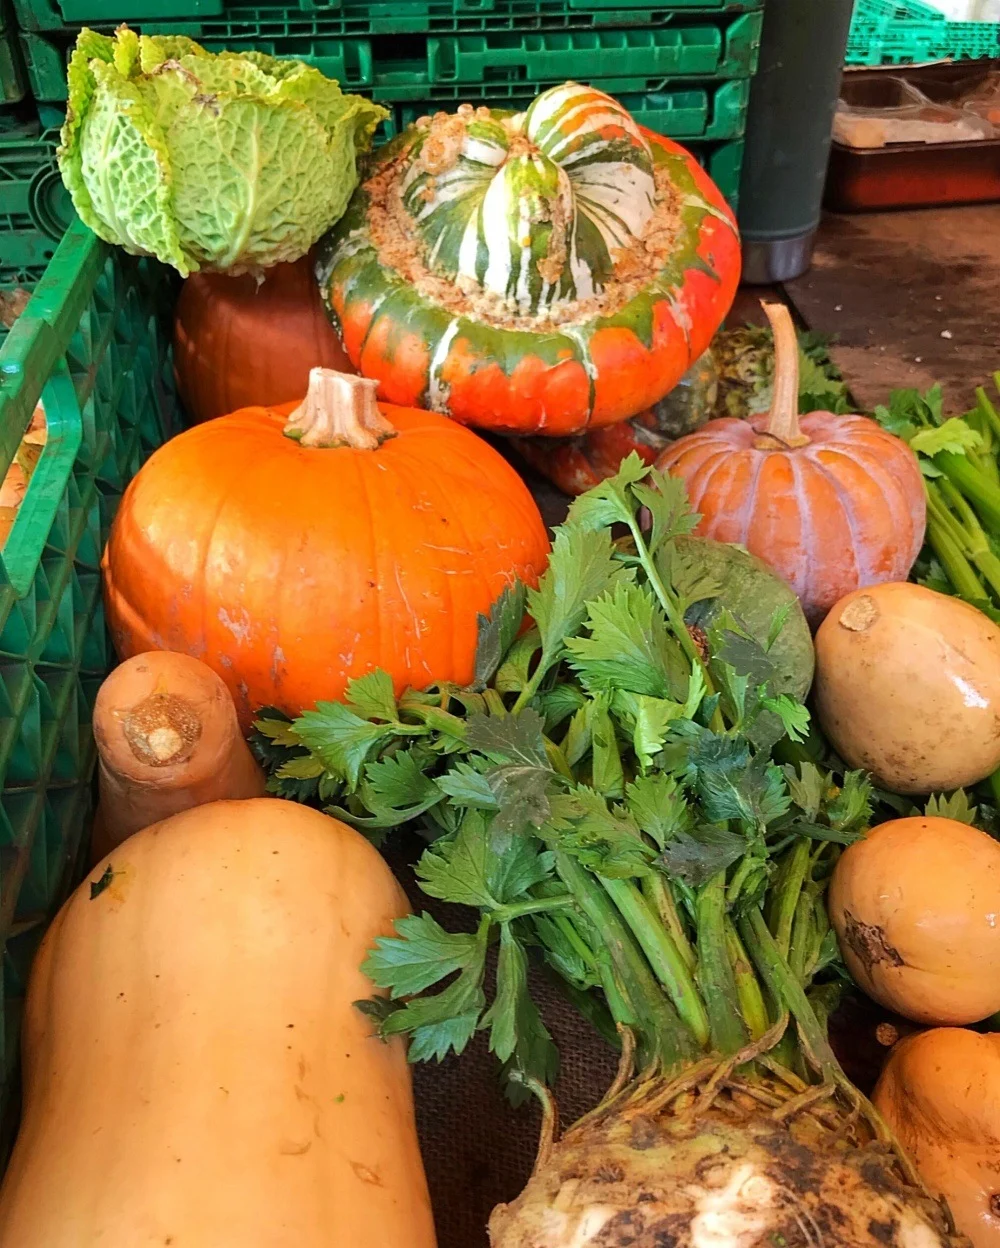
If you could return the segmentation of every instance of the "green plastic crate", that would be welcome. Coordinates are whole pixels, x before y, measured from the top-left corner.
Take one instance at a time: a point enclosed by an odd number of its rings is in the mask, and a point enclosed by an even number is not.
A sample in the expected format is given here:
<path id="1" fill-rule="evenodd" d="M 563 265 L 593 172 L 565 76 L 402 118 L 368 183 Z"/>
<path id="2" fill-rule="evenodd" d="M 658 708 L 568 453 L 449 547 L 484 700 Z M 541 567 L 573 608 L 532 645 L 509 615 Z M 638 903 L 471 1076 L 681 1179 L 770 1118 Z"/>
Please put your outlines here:
<path id="1" fill-rule="evenodd" d="M 856 0 L 846 55 L 847 64 L 874 66 L 882 64 L 909 64 L 948 58 L 975 58 L 1000 55 L 1000 24 L 988 22 L 950 22 L 940 10 L 922 0 Z"/>
<path id="2" fill-rule="evenodd" d="M 318 38 L 353 35 L 553 29 L 635 25 L 659 27 L 682 17 L 761 11 L 765 0 L 627 0 L 627 8 L 612 0 L 373 0 L 372 4 L 362 0 L 302 0 L 297 4 L 255 6 L 216 0 L 121 0 L 113 5 L 102 0 L 13 0 L 22 30 L 71 35 L 82 24 L 110 30 L 123 19 L 145 33 L 168 31 L 215 43 L 252 45 L 260 40 Z"/>
<path id="3" fill-rule="evenodd" d="M 0 281 L 10 280 L 10 273 L 45 266 L 54 253 L 56 244 L 75 217 L 70 199 L 59 175 L 55 154 L 59 139 L 58 131 L 50 130 L 32 138 L 16 133 L 11 137 L 0 130 Z"/>
<path id="4" fill-rule="evenodd" d="M 639 123 L 654 131 L 684 142 L 694 140 L 712 141 L 739 138 L 744 135 L 749 94 L 749 81 L 734 80 L 729 82 L 705 86 L 685 84 L 681 89 L 617 96 Z M 431 114 L 441 108 L 440 102 L 423 101 L 394 105 L 391 123 L 386 126 L 386 137 L 392 137 L 424 115 Z M 469 102 L 484 103 L 491 107 L 524 110 L 534 97 L 530 92 L 505 99 L 488 98 Z"/>
<path id="5" fill-rule="evenodd" d="M 16 35 L 12 32 L 0 33 L 0 105 L 9 105 L 18 103 L 25 97 L 28 87 L 28 79 L 21 59 Z"/>
<path id="6" fill-rule="evenodd" d="M 169 353 L 173 282 L 161 265 L 111 250 L 77 221 L 70 227 L 40 280 L 26 309 L 0 345 L 0 471 L 6 471 L 39 399 L 44 405 L 50 435 L 0 558 L 0 940 L 3 946 L 0 1110 L 8 1107 L 17 1052 L 17 1028 L 28 967 L 41 932 L 70 887 L 86 829 L 95 757 L 89 723 L 96 690 L 113 661 L 102 612 L 99 561 L 110 523 L 126 484 L 151 452 L 178 428 Z"/>
<path id="7" fill-rule="evenodd" d="M 355 92 L 369 87 L 388 100 L 422 99 L 430 87 L 448 83 L 477 87 L 501 79 L 561 81 L 579 76 L 589 80 L 613 74 L 618 78 L 689 77 L 744 78 L 755 72 L 763 14 L 752 11 L 727 20 L 604 30 L 527 31 L 448 35 L 413 33 L 371 38 L 307 37 L 266 38 L 258 34 L 245 42 L 234 37 L 204 39 L 205 46 L 213 51 L 251 47 L 275 56 L 302 59 Z M 66 101 L 66 63 L 72 44 L 66 37 L 22 31 L 21 50 L 35 100 L 51 103 Z"/>
<path id="8" fill-rule="evenodd" d="M 935 45 L 935 56 L 962 59 L 996 58 L 1000 56 L 1000 23 L 992 22 L 946 22 L 943 39 Z"/>

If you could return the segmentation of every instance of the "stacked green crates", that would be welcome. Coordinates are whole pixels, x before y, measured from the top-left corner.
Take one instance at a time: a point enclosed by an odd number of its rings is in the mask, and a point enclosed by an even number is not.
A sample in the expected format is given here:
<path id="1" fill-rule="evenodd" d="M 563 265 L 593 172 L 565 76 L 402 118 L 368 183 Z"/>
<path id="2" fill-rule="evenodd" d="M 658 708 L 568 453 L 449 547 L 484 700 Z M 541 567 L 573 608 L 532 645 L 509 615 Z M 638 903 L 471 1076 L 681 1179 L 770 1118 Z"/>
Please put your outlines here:
<path id="1" fill-rule="evenodd" d="M 348 90 L 369 96 L 388 106 L 393 114 L 379 136 L 386 140 L 419 115 L 467 102 L 520 110 L 540 91 L 569 79 L 585 81 L 624 99 L 642 122 L 691 146 L 708 166 L 725 172 L 724 193 L 736 201 L 750 79 L 756 67 L 764 0 L 668 0 L 664 3 L 625 0 L 624 7 L 607 0 L 373 0 L 301 0 L 296 4 L 252 6 L 220 0 L 118 0 L 113 6 L 100 0 L 13 0 L 20 25 L 18 44 L 34 99 L 50 110 L 66 105 L 65 63 L 80 24 L 110 31 L 122 19 L 144 33 L 187 34 L 211 50 L 255 49 L 313 64 Z"/>
<path id="2" fill-rule="evenodd" d="M 872 66 L 884 64 L 910 64 L 945 59 L 1000 57 L 1000 22 L 951 22 L 940 9 L 922 0 L 856 0 L 846 59 L 848 64 Z"/>
<path id="3" fill-rule="evenodd" d="M 17 1049 L 17 1027 L 28 967 L 41 933 L 73 881 L 89 816 L 95 755 L 89 720 L 97 688 L 113 662 L 103 617 L 99 563 L 108 528 L 125 486 L 150 453 L 178 428 L 169 359 L 171 278 L 162 266 L 108 248 L 77 222 L 68 229 L 25 309 L 9 331 L 0 330 L 0 474 L 7 471 L 38 402 L 42 401 L 49 435 L 0 556 L 0 1002 L 0 1113 L 6 1122 Z"/>

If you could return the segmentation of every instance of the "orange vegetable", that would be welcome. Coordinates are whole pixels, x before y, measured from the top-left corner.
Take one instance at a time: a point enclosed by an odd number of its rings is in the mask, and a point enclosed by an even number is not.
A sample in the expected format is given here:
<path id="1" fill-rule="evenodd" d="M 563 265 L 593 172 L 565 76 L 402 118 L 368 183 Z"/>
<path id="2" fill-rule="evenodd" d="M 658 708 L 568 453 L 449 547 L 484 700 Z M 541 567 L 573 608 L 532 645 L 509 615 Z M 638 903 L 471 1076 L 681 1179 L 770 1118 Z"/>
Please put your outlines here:
<path id="1" fill-rule="evenodd" d="M 219 676 L 194 657 L 162 651 L 153 651 L 133 657 L 116 668 L 100 687 L 94 707 L 93 728 L 99 754 L 100 798 L 94 833 L 94 860 L 99 860 L 130 835 L 175 813 L 216 800 L 258 797 L 265 792 L 265 777 L 240 733 L 232 698 Z"/>
<path id="2" fill-rule="evenodd" d="M 274 405 L 300 399 L 306 393 L 310 368 L 318 366 L 353 372 L 347 356 L 324 311 L 309 257 L 292 263 L 276 265 L 266 270 L 262 279 L 250 274 L 235 277 L 216 273 L 195 273 L 186 280 L 177 303 L 174 334 L 174 367 L 179 392 L 192 422 L 199 422 L 254 405 Z"/>
<path id="3" fill-rule="evenodd" d="M 882 786 L 896 793 L 945 792 L 981 781 L 1000 765 L 1000 629 L 977 609 L 957 599 L 914 584 L 891 583 L 854 592 L 836 604 L 816 634 L 815 706 L 819 723 L 841 757 L 853 767 L 870 770 Z"/>
<path id="4" fill-rule="evenodd" d="M 781 304 L 764 304 L 774 331 L 776 359 L 772 410 L 748 420 L 718 419 L 669 446 L 657 464 L 685 482 L 692 507 L 703 517 L 696 531 L 717 540 L 741 544 L 767 563 L 795 589 L 814 628 L 838 599 L 858 587 L 906 579 L 923 542 L 926 512 L 924 488 L 916 457 L 905 443 L 866 417 L 817 412 L 798 417 L 798 346 L 790 312 Z"/>
<path id="5" fill-rule="evenodd" d="M 322 699 L 341 699 L 349 679 L 383 666 L 399 690 L 443 681 L 470 682 L 473 673 L 478 618 L 516 576 L 534 584 L 547 559 L 548 539 L 538 509 L 520 478 L 498 453 L 466 429 L 434 413 L 375 405 L 373 382 L 317 368 L 301 408 L 251 408 L 188 430 L 159 450 L 132 480 L 116 517 L 103 562 L 109 625 L 120 656 L 168 648 L 200 657 L 227 682 L 245 729 L 260 706 L 273 705 L 292 714 Z"/>
<path id="6" fill-rule="evenodd" d="M 975 1248 L 996 1248 L 1000 1243 L 1000 1034 L 981 1034 L 957 1028 L 940 1028 L 907 1037 L 892 1051 L 873 1096 L 874 1103 L 914 1161 L 925 1184 L 947 1200 L 959 1231 L 968 1236 Z"/>
<path id="7" fill-rule="evenodd" d="M 434 1248 L 434 1230 L 415 1130 L 410 1073 L 402 1040 L 380 1043 L 354 1002 L 374 991 L 359 968 L 371 944 L 407 912 L 406 900 L 387 865 L 361 834 L 315 811 L 286 801 L 259 799 L 199 806 L 135 834 L 90 873 L 50 926 L 32 968 L 23 1024 L 24 1096 L 21 1129 L 0 1193 L 0 1248 L 150 1248 L 243 1245 L 306 1248 Z"/>
<path id="8" fill-rule="evenodd" d="M 904 1017 L 926 1024 L 964 1024 L 977 1022 L 1000 1010 L 1000 844 L 984 832 L 948 817 L 913 817 L 882 823 L 845 851 L 834 870 L 828 897 L 829 914 L 848 968 L 860 987 L 877 1002 Z"/>
<path id="9" fill-rule="evenodd" d="M 517 435 L 565 436 L 628 419 L 658 403 L 705 350 L 730 307 L 739 280 L 740 248 L 733 212 L 694 156 L 679 145 L 640 126 L 622 104 L 592 86 L 570 82 L 547 89 L 520 114 L 461 105 L 455 114 L 422 117 L 378 153 L 346 212 L 318 247 L 322 295 L 358 371 L 379 381 L 381 398 L 397 404 L 426 406 L 471 425 Z"/>

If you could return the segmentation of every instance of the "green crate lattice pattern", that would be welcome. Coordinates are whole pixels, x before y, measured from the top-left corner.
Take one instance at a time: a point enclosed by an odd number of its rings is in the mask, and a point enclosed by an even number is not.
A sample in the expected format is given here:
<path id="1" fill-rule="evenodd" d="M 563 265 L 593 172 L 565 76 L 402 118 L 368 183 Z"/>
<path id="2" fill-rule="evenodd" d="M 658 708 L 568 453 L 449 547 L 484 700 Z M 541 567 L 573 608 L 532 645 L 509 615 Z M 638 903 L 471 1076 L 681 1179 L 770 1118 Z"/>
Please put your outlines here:
<path id="1" fill-rule="evenodd" d="M 0 933 L 4 946 L 0 983 L 4 1023 L 0 1038 L 0 1109 L 7 1110 L 17 1058 L 17 1028 L 28 967 L 40 934 L 71 885 L 89 812 L 94 750 L 89 721 L 98 686 L 113 662 L 104 624 L 99 563 L 108 529 L 125 486 L 150 453 L 177 429 L 169 346 L 173 292 L 162 266 L 109 249 L 77 222 L 66 233 L 26 309 L 0 346 L 0 467 L 5 471 L 39 399 L 44 403 L 50 435 L 0 559 Z"/>
<path id="2" fill-rule="evenodd" d="M 439 35 L 422 33 L 398 34 L 388 38 L 342 38 L 327 36 L 300 38 L 270 38 L 257 34 L 245 41 L 228 38 L 205 38 L 204 44 L 211 52 L 252 47 L 276 57 L 304 60 L 348 89 L 394 103 L 451 96 L 432 94 L 462 88 L 465 92 L 497 82 L 557 82 L 580 78 L 588 82 L 607 78 L 634 83 L 675 78 L 747 79 L 756 69 L 762 22 L 761 12 L 750 12 L 729 19 L 655 27 L 534 32 L 522 30 L 480 34 Z M 52 103 L 66 100 L 66 64 L 71 45 L 66 39 L 24 31 L 20 41 L 34 99 Z M 621 89 L 643 90 L 637 85 Z"/>
<path id="3" fill-rule="evenodd" d="M 257 6 L 223 0 L 120 0 L 113 4 L 100 0 L 12 0 L 22 30 L 60 32 L 71 34 L 82 25 L 111 29 L 123 20 L 147 33 L 168 29 L 196 38 L 246 42 L 261 38 L 312 37 L 410 32 L 577 28 L 605 25 L 661 25 L 678 16 L 761 10 L 764 0 L 626 0 L 627 9 L 616 0 L 371 0 L 305 0 L 279 5 Z"/>
<path id="4" fill-rule="evenodd" d="M 909 64 L 948 58 L 975 58 L 1000 55 L 1000 23 L 982 22 L 952 22 L 936 7 L 921 0 L 857 0 L 849 36 L 846 58 L 848 64 L 874 66 L 882 64 Z"/>
<path id="5" fill-rule="evenodd" d="M 59 139 L 58 130 L 30 137 L 15 132 L 11 138 L 0 132 L 0 285 L 23 282 L 25 274 L 42 270 L 54 254 L 57 242 L 75 215 L 58 171 L 55 154 Z"/>

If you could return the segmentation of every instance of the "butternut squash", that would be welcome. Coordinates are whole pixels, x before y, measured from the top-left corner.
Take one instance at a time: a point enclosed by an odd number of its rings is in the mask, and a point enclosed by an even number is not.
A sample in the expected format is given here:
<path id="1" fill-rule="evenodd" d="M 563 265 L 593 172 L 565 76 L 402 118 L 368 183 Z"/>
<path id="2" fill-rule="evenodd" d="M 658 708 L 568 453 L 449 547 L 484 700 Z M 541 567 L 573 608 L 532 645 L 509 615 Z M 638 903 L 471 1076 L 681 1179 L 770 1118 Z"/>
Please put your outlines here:
<path id="1" fill-rule="evenodd" d="M 958 599 L 911 583 L 886 583 L 857 590 L 838 601 L 816 633 L 814 701 L 819 724 L 841 758 L 852 767 L 870 770 L 880 785 L 894 793 L 917 794 L 944 792 L 980 782 L 1000 765 L 1000 628 L 974 607 Z"/>
<path id="2" fill-rule="evenodd" d="M 373 993 L 359 967 L 373 941 L 409 909 L 402 892 L 380 855 L 357 831 L 311 809 L 268 798 L 198 806 L 133 835 L 95 868 L 62 909 L 44 939 L 31 973 L 23 1022 L 24 1100 L 22 1126 L 0 1193 L 0 1248 L 434 1248 L 434 1230 L 415 1130 L 410 1075 L 403 1042 L 382 1043 L 353 1002 Z"/>
<path id="3" fill-rule="evenodd" d="M 843 853 L 834 871 L 828 896 L 829 911 L 847 967 L 861 988 L 878 1003 L 904 1017 L 923 1024 L 965 1024 L 979 1021 L 1000 1010 L 1000 844 L 982 831 L 950 818 L 912 817 L 880 824 Z"/>
<path id="4" fill-rule="evenodd" d="M 234 704 L 222 678 L 198 660 L 182 654 L 154 651 L 134 656 L 115 669 L 102 684 L 95 701 L 93 728 L 99 755 L 99 806 L 95 824 L 93 861 L 98 861 L 129 836 L 143 828 L 189 808 L 219 799 L 259 797 L 265 793 L 265 777 L 240 733 Z"/>
<path id="5" fill-rule="evenodd" d="M 980 1034 L 959 1028 L 942 1028 L 911 1035 L 894 1048 L 874 1092 L 874 1103 L 914 1161 L 926 1185 L 947 1200 L 958 1228 L 970 1238 L 974 1248 L 997 1248 L 1000 1243 L 1000 1034 Z"/>

